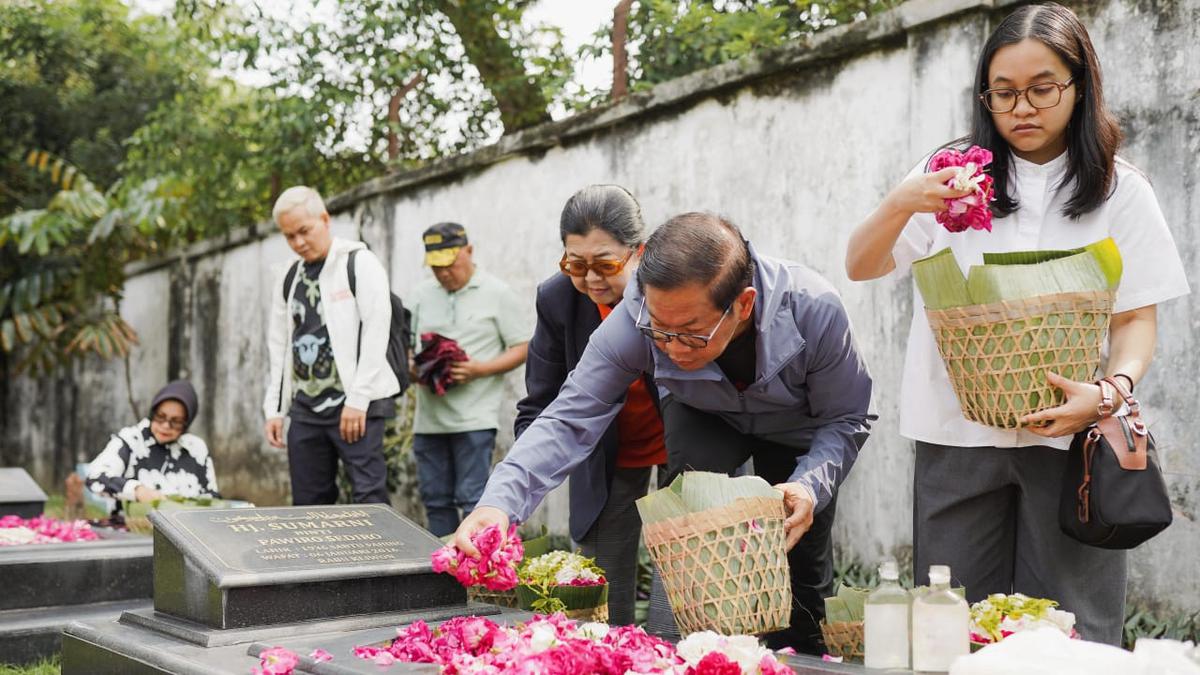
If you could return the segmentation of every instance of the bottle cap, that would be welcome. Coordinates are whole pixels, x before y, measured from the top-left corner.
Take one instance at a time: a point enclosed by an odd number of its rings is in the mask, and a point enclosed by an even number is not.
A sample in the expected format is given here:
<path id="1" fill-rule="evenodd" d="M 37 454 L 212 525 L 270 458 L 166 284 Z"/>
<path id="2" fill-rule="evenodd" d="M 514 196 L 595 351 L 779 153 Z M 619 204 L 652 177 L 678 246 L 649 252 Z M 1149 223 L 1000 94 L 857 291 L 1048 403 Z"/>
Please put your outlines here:
<path id="1" fill-rule="evenodd" d="M 879 567 L 879 574 L 882 579 L 892 581 L 898 580 L 899 574 L 898 565 L 896 561 L 892 559 L 889 559 L 882 562 Z"/>
<path id="2" fill-rule="evenodd" d="M 945 565 L 931 565 L 929 571 L 929 576 L 930 584 L 946 584 L 950 582 L 951 576 L 951 571 L 949 566 Z"/>

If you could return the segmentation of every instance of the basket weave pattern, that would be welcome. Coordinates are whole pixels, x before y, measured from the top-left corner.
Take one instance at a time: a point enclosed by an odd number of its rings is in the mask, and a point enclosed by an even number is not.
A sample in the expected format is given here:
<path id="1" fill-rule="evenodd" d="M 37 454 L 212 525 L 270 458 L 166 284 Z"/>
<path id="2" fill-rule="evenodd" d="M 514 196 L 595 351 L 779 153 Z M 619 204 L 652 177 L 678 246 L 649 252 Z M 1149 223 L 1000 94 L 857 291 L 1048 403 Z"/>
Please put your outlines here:
<path id="1" fill-rule="evenodd" d="M 593 608 L 569 609 L 563 611 L 567 618 L 581 622 L 590 622 L 607 623 L 609 619 L 608 604 L 605 603 Z"/>
<path id="2" fill-rule="evenodd" d="M 517 608 L 519 605 L 515 589 L 511 589 L 507 591 L 492 591 L 479 586 L 472 586 L 467 589 L 468 597 L 471 601 L 511 608 Z"/>
<path id="3" fill-rule="evenodd" d="M 933 334 L 964 415 L 967 419 L 995 428 L 1016 429 L 1022 416 L 1062 404 L 1064 400 L 1062 392 L 1046 383 L 1045 372 L 1052 371 L 1072 381 L 1090 381 L 1099 365 L 1101 345 L 1108 331 L 1113 299 L 1111 290 L 1053 294 L 989 304 L 926 311 Z"/>
<path id="4" fill-rule="evenodd" d="M 728 635 L 764 633 L 788 627 L 792 597 L 783 525 L 785 514 L 781 500 L 764 497 L 741 498 L 730 505 L 644 525 L 645 544 L 660 572 L 669 601 L 682 635 L 710 629 Z"/>
<path id="5" fill-rule="evenodd" d="M 827 651 L 830 655 L 843 657 L 848 662 L 862 663 L 865 655 L 864 646 L 864 623 L 860 621 L 827 623 L 822 621 L 820 625 Z"/>

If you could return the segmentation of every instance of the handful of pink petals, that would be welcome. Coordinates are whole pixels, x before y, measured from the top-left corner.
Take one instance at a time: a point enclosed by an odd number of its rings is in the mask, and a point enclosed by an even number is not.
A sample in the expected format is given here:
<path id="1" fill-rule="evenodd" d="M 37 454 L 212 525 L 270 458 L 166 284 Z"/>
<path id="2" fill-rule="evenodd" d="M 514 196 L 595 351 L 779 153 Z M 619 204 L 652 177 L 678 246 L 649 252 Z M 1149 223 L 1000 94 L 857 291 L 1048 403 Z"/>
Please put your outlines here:
<path id="1" fill-rule="evenodd" d="M 516 587 L 518 583 L 517 568 L 524 556 L 524 549 L 515 524 L 510 527 L 505 537 L 497 525 L 490 526 L 472 535 L 472 541 L 480 553 L 480 558 L 474 558 L 457 549 L 452 543 L 447 545 L 432 553 L 432 565 L 435 572 L 453 574 L 462 586 L 481 585 L 491 591 L 506 591 Z"/>
<path id="2" fill-rule="evenodd" d="M 969 194 L 962 197 L 946 200 L 947 210 L 936 215 L 936 220 L 949 231 L 956 233 L 971 229 L 991 231 L 992 215 L 988 204 L 994 199 L 993 180 L 983 169 L 993 161 L 992 151 L 973 145 L 965 153 L 953 148 L 946 148 L 934 154 L 929 163 L 929 172 L 936 172 L 948 167 L 958 167 L 958 172 L 945 184 L 957 190 L 970 190 Z"/>

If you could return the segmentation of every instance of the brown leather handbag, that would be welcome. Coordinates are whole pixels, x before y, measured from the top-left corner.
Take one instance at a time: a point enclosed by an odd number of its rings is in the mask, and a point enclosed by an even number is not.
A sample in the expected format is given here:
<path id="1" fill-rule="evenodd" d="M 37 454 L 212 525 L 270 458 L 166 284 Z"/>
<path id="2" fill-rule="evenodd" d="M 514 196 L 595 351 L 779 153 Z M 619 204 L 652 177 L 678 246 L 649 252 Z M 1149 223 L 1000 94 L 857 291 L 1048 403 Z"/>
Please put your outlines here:
<path id="1" fill-rule="evenodd" d="M 1141 416 L 1140 405 L 1115 378 L 1105 378 L 1097 382 L 1103 393 L 1105 405 L 1111 410 L 1114 392 L 1125 400 L 1127 409 L 1103 418 L 1084 431 L 1076 434 L 1071 445 L 1060 498 L 1059 520 L 1062 532 L 1084 544 L 1107 549 L 1131 549 L 1153 537 L 1172 523 L 1171 504 L 1156 452 L 1154 440 Z"/>

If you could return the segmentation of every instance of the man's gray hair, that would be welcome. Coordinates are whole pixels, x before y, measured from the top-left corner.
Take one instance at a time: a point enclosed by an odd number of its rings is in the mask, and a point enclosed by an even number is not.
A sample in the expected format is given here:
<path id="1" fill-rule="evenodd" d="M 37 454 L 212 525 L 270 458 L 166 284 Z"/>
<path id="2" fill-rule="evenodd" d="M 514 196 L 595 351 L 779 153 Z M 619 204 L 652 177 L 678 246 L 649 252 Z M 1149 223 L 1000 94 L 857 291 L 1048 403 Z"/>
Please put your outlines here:
<path id="1" fill-rule="evenodd" d="M 311 216 L 320 216 L 327 211 L 323 200 L 319 193 L 313 188 L 301 185 L 291 187 L 282 192 L 275 202 L 272 213 L 272 218 L 277 225 L 281 216 L 298 208 L 304 208 L 307 214 Z"/>

